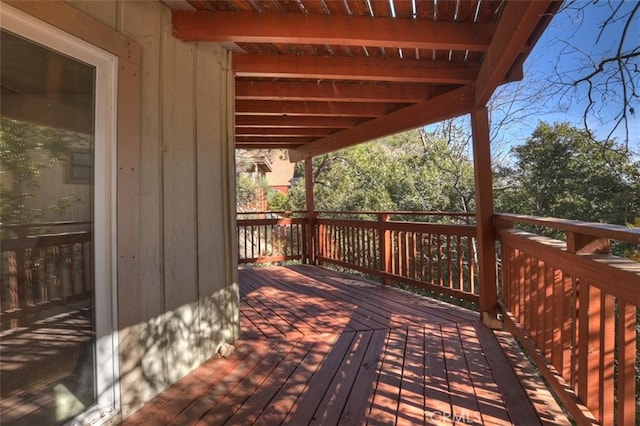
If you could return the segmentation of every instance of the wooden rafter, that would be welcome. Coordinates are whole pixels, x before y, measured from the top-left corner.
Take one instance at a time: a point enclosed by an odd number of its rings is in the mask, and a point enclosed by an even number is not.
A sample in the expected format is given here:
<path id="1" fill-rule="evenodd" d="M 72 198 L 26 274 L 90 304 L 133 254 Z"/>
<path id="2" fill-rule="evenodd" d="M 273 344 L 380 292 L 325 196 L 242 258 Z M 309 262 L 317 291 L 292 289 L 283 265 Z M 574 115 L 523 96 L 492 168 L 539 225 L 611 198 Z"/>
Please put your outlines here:
<path id="1" fill-rule="evenodd" d="M 350 146 L 379 137 L 437 122 L 462 114 L 471 110 L 474 104 L 474 86 L 466 86 L 450 92 L 390 113 L 322 138 L 290 151 L 289 156 L 292 161 L 299 161 L 305 158 L 312 157 Z"/>
<path id="2" fill-rule="evenodd" d="M 371 103 L 337 103 L 286 101 L 277 102 L 261 101 L 250 101 L 236 100 L 236 115 L 255 115 L 320 116 L 331 117 L 329 116 L 344 117 L 376 117 L 388 113 L 390 109 L 387 104 Z"/>
<path id="3" fill-rule="evenodd" d="M 244 143 L 279 144 L 298 144 L 307 143 L 312 141 L 316 138 L 310 137 L 300 137 L 278 136 L 261 137 L 253 136 L 236 136 L 236 142 Z"/>
<path id="4" fill-rule="evenodd" d="M 273 128 L 267 129 L 256 127 L 239 127 L 236 131 L 236 136 L 244 136 L 253 135 L 266 137 L 277 136 L 302 137 L 307 137 L 311 136 L 318 137 L 322 137 L 339 130 L 338 128 L 313 128 L 309 127 L 289 128 Z"/>
<path id="5" fill-rule="evenodd" d="M 368 83 L 320 82 L 280 81 L 255 81 L 240 79 L 236 80 L 236 99 L 245 100 L 329 101 L 344 102 L 414 103 L 421 101 L 446 91 L 446 87 L 420 84 Z"/>
<path id="6" fill-rule="evenodd" d="M 184 41 L 205 41 L 261 43 L 277 43 L 335 45 L 370 46 L 393 48 L 487 51 L 494 28 L 493 24 L 484 24 L 427 20 L 399 19 L 387 17 L 372 18 L 360 16 L 306 14 L 290 13 L 286 14 L 276 13 L 228 12 L 186 11 L 174 10 L 172 14 L 173 32 L 174 36 Z"/>
<path id="7" fill-rule="evenodd" d="M 509 19 L 501 19 L 497 27 L 493 40 L 479 71 L 476 84 L 476 104 L 481 106 L 486 104 L 497 87 L 506 81 L 512 80 L 511 75 L 522 78 L 522 71 L 513 67 L 521 67 L 529 47 L 529 40 L 535 40 L 540 34 L 559 6 L 559 2 L 538 0 L 540 1 L 521 1 L 507 2 L 503 14 Z"/>
<path id="8" fill-rule="evenodd" d="M 236 124 L 236 128 L 250 127 L 259 128 L 296 128 L 313 127 L 336 128 L 348 128 L 357 125 L 363 119 L 351 117 L 314 117 L 304 116 L 300 117 L 292 116 L 271 116 L 249 115 L 237 115 L 235 118 Z"/>
<path id="9" fill-rule="evenodd" d="M 234 71 L 238 77 L 300 78 L 327 80 L 348 80 L 453 84 L 463 85 L 471 83 L 475 80 L 479 66 L 471 64 L 462 65 L 443 61 L 428 61 L 372 57 L 335 57 L 283 55 L 262 55 L 234 54 L 233 61 Z"/>
<path id="10" fill-rule="evenodd" d="M 559 0 L 467 1 L 427 2 L 428 5 L 396 0 L 392 2 L 355 0 L 344 2 L 322 2 L 318 0 L 298 0 L 294 2 L 229 0 L 188 0 L 187 7 L 172 7 L 173 35 L 185 41 L 213 41 L 233 52 L 232 64 L 235 77 L 235 121 L 237 146 L 283 147 L 292 150 L 291 158 L 306 158 L 437 121 L 462 115 L 484 106 L 499 85 L 523 78 L 522 64 L 540 35 L 561 4 Z"/>

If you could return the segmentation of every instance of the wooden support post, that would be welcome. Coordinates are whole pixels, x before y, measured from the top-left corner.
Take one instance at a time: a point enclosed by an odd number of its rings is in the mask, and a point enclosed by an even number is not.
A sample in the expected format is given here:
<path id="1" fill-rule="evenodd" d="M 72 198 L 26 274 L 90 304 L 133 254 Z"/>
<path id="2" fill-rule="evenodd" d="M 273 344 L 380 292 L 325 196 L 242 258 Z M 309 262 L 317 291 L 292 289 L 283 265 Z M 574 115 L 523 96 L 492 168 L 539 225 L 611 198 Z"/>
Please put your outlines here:
<path id="1" fill-rule="evenodd" d="M 476 107 L 471 113 L 474 160 L 475 192 L 479 271 L 479 306 L 482 320 L 484 324 L 491 328 L 500 328 L 500 323 L 496 320 L 497 306 L 497 287 L 495 233 L 495 228 L 493 222 L 493 201 L 491 159 L 489 132 L 488 112 L 486 107 Z"/>
<path id="2" fill-rule="evenodd" d="M 315 243 L 316 239 L 315 224 L 315 211 L 314 190 L 314 186 L 313 163 L 312 158 L 305 158 L 305 187 L 306 205 L 307 245 L 307 257 L 304 261 L 309 264 L 316 264 L 316 252 Z"/>
<path id="3" fill-rule="evenodd" d="M 387 227 L 383 226 L 379 232 L 380 262 L 380 268 L 382 273 L 392 273 L 391 256 L 392 256 L 391 231 Z M 378 215 L 378 221 L 384 224 L 390 220 L 390 214 L 386 213 L 382 213 Z M 389 284 L 388 278 L 383 277 L 381 282 L 385 285 Z"/>

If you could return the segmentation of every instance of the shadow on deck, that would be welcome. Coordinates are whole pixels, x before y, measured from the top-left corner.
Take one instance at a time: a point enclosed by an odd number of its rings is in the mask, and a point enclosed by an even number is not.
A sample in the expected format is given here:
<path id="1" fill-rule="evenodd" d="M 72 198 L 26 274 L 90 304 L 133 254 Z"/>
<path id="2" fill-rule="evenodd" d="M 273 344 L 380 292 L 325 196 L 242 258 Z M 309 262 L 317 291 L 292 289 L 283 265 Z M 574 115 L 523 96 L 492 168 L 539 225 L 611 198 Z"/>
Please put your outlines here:
<path id="1" fill-rule="evenodd" d="M 310 265 L 239 270 L 242 336 L 234 343 L 236 351 L 228 358 L 212 358 L 147 404 L 123 424 L 199 424 L 203 425 L 342 424 L 398 425 L 439 424 L 570 424 L 508 333 L 492 332 L 481 325 L 476 312 Z"/>

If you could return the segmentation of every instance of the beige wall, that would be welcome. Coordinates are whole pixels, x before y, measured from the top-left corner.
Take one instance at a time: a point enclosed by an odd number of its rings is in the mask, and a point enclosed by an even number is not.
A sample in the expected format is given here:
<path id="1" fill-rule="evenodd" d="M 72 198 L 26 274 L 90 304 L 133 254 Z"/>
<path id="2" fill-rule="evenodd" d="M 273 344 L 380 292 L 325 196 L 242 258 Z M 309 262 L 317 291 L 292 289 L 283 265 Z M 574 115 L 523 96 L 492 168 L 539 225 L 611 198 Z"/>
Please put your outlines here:
<path id="1" fill-rule="evenodd" d="M 13 5 L 119 55 L 118 204 L 118 299 L 122 400 L 124 417 L 218 351 L 221 343 L 233 341 L 239 333 L 238 292 L 236 276 L 235 205 L 233 159 L 233 79 L 230 53 L 214 43 L 185 43 L 171 37 L 171 11 L 159 1 L 103 1 L 33 2 L 7 1 Z"/>

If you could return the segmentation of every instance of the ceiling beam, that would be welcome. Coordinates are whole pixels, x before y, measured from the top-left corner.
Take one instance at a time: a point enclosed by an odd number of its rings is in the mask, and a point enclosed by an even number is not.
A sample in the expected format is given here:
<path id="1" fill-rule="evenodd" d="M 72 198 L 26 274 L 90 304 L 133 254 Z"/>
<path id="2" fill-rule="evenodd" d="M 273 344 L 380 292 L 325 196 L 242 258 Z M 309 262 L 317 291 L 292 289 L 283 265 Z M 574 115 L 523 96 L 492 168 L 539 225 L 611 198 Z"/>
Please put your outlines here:
<path id="1" fill-rule="evenodd" d="M 235 149 L 249 149 L 247 150 L 256 149 L 269 149 L 267 150 L 276 149 L 293 149 L 301 145 L 300 144 L 294 143 L 290 144 L 274 143 L 260 143 L 246 142 L 248 143 L 240 142 L 241 143 L 236 142 Z"/>
<path id="2" fill-rule="evenodd" d="M 277 127 L 278 128 L 303 128 L 307 127 L 326 128 L 348 128 L 354 126 L 363 120 L 362 118 L 346 117 L 325 117 L 293 116 L 268 116 L 246 115 L 236 115 L 235 120 L 236 128 L 250 127 L 269 128 Z"/>
<path id="3" fill-rule="evenodd" d="M 384 17 L 375 17 L 309 14 L 299 13 L 277 13 L 231 12 L 187 11 L 173 10 L 172 14 L 173 36 L 185 41 L 200 41 L 297 44 L 342 45 L 396 48 L 414 48 L 418 49 L 487 51 L 494 28 L 494 24 L 452 22 Z"/>
<path id="4" fill-rule="evenodd" d="M 414 103 L 422 101 L 445 91 L 448 87 L 417 84 L 366 83 L 322 82 L 278 81 L 257 81 L 237 79 L 235 85 L 236 99 L 245 100 L 268 100 L 309 101 L 363 102 L 404 103 Z"/>
<path id="5" fill-rule="evenodd" d="M 295 138 L 284 136 L 258 137 L 252 136 L 235 136 L 236 143 L 254 143 L 269 144 L 276 145 L 274 144 L 289 145 L 299 145 L 303 143 L 307 143 L 317 139 L 313 137 Z"/>
<path id="6" fill-rule="evenodd" d="M 372 103 L 340 103 L 285 101 L 274 102 L 272 101 L 253 101 L 237 100 L 235 103 L 235 111 L 236 115 L 271 115 L 282 116 L 286 115 L 303 116 L 316 116 L 361 117 L 376 117 L 388 113 L 391 109 L 388 104 Z"/>
<path id="7" fill-rule="evenodd" d="M 474 86 L 469 85 L 430 99 L 393 112 L 387 115 L 367 121 L 359 125 L 338 132 L 289 151 L 289 158 L 293 162 L 341 149 L 388 135 L 441 121 L 468 113 L 474 106 Z"/>
<path id="8" fill-rule="evenodd" d="M 267 55 L 233 54 L 233 67 L 237 77 L 299 78 L 304 78 L 320 80 L 351 80 L 382 81 L 442 84 L 457 84 L 464 85 L 472 83 L 476 78 L 479 67 L 474 64 L 459 65 L 446 61 L 439 61 L 370 57 L 305 56 L 291 55 Z"/>
<path id="9" fill-rule="evenodd" d="M 312 128 L 308 127 L 304 128 L 278 128 L 238 127 L 235 132 L 236 136 L 243 136 L 254 135 L 259 137 L 278 136 L 301 137 L 309 137 L 307 136 L 322 137 L 330 134 L 341 129 L 335 128 Z"/>
<path id="10" fill-rule="evenodd" d="M 496 29 L 495 35 L 483 61 L 478 74 L 476 85 L 476 104 L 483 106 L 487 103 L 495 90 L 498 86 L 522 75 L 521 71 L 512 69 L 515 63 L 521 67 L 527 52 L 531 49 L 528 43 L 531 37 L 544 29 L 560 3 L 556 1 L 529 0 L 521 1 L 505 2 L 505 8 Z"/>

